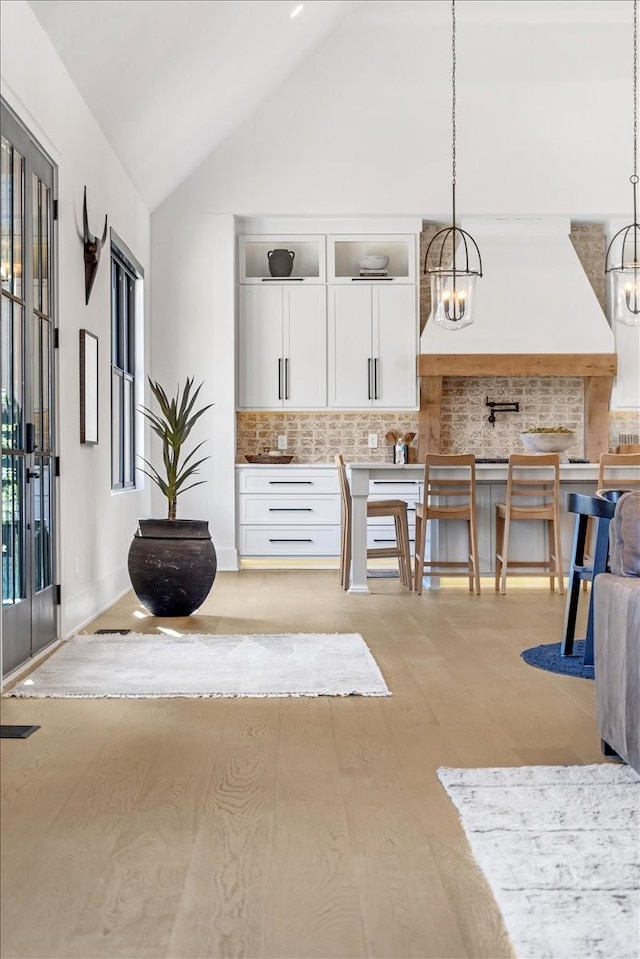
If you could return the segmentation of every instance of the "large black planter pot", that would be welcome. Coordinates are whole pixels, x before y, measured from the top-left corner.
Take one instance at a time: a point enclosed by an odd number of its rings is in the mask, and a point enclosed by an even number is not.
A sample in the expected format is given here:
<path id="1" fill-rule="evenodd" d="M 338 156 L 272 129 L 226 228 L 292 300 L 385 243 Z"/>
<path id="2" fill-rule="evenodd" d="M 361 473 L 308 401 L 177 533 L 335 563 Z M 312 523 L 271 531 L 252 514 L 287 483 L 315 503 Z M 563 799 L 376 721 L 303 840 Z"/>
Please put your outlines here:
<path id="1" fill-rule="evenodd" d="M 128 569 L 134 591 L 142 603 L 155 617 L 177 617 L 190 615 L 204 602 L 214 581 L 217 568 L 217 559 L 206 521 L 192 520 L 161 520 L 150 519 L 139 521 L 139 529 L 134 536 L 128 555 Z"/>

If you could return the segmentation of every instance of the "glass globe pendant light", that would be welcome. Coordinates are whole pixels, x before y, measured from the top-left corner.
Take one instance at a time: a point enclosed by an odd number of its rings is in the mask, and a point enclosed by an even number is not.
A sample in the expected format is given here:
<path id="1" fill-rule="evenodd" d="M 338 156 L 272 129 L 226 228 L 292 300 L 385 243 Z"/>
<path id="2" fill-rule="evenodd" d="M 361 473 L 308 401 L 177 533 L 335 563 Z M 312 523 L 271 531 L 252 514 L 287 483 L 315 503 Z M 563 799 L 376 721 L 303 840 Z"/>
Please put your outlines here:
<path id="1" fill-rule="evenodd" d="M 625 326 L 640 326 L 640 227 L 637 216 L 637 190 L 638 180 L 637 161 L 638 157 L 637 140 L 637 119 L 638 107 L 637 82 L 637 0 L 633 0 L 633 173 L 630 179 L 633 191 L 633 222 L 616 233 L 608 247 L 606 258 L 605 271 L 611 274 L 613 279 L 613 318 Z"/>
<path id="2" fill-rule="evenodd" d="M 425 255 L 424 274 L 431 275 L 432 321 L 447 330 L 460 330 L 472 324 L 474 319 L 476 279 L 482 276 L 482 262 L 477 244 L 471 235 L 456 225 L 456 27 L 455 0 L 451 1 L 452 35 L 452 225 L 436 233 L 429 244 Z"/>

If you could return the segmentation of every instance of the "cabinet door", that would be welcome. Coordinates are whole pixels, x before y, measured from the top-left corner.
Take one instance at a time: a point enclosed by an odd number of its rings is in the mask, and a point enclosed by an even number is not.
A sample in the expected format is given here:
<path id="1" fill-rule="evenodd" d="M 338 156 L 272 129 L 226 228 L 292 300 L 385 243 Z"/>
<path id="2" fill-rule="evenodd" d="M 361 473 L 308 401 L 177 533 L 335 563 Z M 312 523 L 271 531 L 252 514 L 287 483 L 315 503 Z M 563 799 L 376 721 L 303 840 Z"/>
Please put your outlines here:
<path id="1" fill-rule="evenodd" d="M 282 406 L 283 375 L 282 371 L 283 311 L 283 288 L 278 285 L 267 285 L 263 287 L 251 286 L 241 286 L 239 290 L 239 340 L 238 345 L 239 367 L 239 407 L 244 408 L 270 408 Z"/>
<path id="2" fill-rule="evenodd" d="M 327 327 L 326 316 L 326 291 L 324 287 L 314 286 L 284 288 L 284 329 L 283 382 L 284 406 L 288 408 L 325 408 L 327 399 L 326 372 Z"/>
<path id="3" fill-rule="evenodd" d="M 383 287 L 373 287 L 373 314 L 374 392 L 373 406 L 397 409 L 405 407 L 415 408 L 417 401 L 417 320 L 415 290 L 414 286 Z"/>
<path id="4" fill-rule="evenodd" d="M 368 285 L 357 285 L 350 287 L 330 286 L 328 315 L 329 361 L 328 374 L 329 396 L 328 403 L 329 407 L 360 408 L 372 406 L 372 378 L 373 364 L 372 341 L 372 287 Z"/>

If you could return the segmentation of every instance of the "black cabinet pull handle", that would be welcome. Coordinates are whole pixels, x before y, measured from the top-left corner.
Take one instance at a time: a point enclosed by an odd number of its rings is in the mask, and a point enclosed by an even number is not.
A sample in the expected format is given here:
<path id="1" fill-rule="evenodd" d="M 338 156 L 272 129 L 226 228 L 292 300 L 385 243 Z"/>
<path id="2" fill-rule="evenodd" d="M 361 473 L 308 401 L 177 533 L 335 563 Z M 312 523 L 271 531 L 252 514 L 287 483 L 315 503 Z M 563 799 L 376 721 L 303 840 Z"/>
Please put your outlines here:
<path id="1" fill-rule="evenodd" d="M 371 400 L 372 398 L 372 361 L 369 357 L 367 361 L 368 367 L 368 371 L 367 375 L 368 379 L 368 399 Z"/>
<path id="2" fill-rule="evenodd" d="M 284 396 L 285 400 L 289 400 L 289 358 L 285 358 L 284 363 Z"/>
<path id="3" fill-rule="evenodd" d="M 374 362 L 374 399 L 379 399 L 378 390 L 378 379 L 379 359 L 375 357 Z"/>
<path id="4" fill-rule="evenodd" d="M 373 485 L 418 485 L 418 481 L 401 481 L 395 480 L 387 481 L 373 480 Z"/>
<path id="5" fill-rule="evenodd" d="M 313 481 L 304 481 L 296 480 L 298 481 L 290 480 L 281 480 L 279 481 L 269 481 L 269 485 L 313 485 Z"/>
<path id="6" fill-rule="evenodd" d="M 269 512 L 311 512 L 314 510 L 311 508 L 301 508 L 285 507 L 280 508 L 269 508 Z"/>
<path id="7" fill-rule="evenodd" d="M 311 543 L 314 541 L 312 539 L 284 538 L 270 538 L 268 542 L 275 543 Z"/>
<path id="8" fill-rule="evenodd" d="M 278 360 L 278 399 L 282 401 L 282 360 L 280 357 Z"/>

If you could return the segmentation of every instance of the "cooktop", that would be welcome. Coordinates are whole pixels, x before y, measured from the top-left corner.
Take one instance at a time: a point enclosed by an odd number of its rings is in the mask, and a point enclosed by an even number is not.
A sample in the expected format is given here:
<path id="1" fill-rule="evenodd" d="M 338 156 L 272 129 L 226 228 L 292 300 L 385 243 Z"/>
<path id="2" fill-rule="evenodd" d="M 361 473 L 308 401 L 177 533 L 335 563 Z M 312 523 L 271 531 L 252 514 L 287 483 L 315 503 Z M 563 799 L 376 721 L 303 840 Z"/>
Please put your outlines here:
<path id="1" fill-rule="evenodd" d="M 508 457 L 498 457 L 494 458 L 488 457 L 483 458 L 481 457 L 476 457 L 476 464 L 508 464 Z M 585 464 L 589 463 L 589 460 L 582 458 L 571 458 L 567 461 L 571 464 Z"/>

